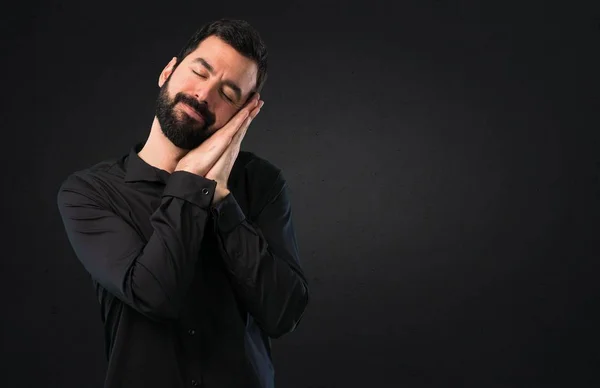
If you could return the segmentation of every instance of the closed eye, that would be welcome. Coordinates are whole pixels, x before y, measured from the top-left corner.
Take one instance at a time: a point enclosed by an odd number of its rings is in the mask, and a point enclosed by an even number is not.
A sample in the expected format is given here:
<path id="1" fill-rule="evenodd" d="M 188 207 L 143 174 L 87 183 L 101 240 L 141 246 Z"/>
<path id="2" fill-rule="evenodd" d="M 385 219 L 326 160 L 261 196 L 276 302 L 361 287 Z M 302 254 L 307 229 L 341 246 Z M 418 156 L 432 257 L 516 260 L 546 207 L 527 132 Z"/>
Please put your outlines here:
<path id="1" fill-rule="evenodd" d="M 193 73 L 204 79 L 208 78 L 207 77 L 207 76 L 204 75 L 197 72 L 193 70 L 192 71 Z"/>
<path id="2" fill-rule="evenodd" d="M 221 94 L 225 99 L 231 103 L 235 102 L 226 94 L 227 93 L 221 92 L 221 93 Z"/>
<path id="3" fill-rule="evenodd" d="M 225 92 L 221 91 L 221 93 L 222 97 L 226 99 L 229 103 L 236 105 L 233 99 L 228 96 Z M 191 70 L 193 73 L 203 79 L 207 79 L 209 77 L 205 75 L 197 72 L 198 71 L 192 70 Z"/>

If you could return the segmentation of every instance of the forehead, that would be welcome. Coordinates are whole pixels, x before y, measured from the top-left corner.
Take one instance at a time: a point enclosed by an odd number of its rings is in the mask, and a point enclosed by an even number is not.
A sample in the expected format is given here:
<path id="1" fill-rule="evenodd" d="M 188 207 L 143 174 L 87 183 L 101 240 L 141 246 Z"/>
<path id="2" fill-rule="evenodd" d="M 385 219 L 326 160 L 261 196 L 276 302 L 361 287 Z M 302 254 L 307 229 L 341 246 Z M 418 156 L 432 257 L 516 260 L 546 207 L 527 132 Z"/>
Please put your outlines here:
<path id="1" fill-rule="evenodd" d="M 244 94 L 249 93 L 256 85 L 256 80 L 258 69 L 257 65 L 254 60 L 247 58 L 227 43 L 215 36 L 209 36 L 202 41 L 195 50 L 183 60 L 189 64 L 202 67 L 200 63 L 196 61 L 200 57 L 212 67 L 215 74 L 238 85 Z"/>

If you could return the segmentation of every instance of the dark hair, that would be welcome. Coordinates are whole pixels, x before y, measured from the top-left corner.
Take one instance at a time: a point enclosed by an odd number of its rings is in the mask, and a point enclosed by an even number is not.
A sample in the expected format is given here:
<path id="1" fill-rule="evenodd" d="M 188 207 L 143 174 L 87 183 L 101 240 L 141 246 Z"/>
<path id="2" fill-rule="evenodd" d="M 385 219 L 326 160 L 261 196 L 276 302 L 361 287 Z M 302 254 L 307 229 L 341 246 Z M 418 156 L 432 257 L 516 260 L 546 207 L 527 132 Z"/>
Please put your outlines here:
<path id="1" fill-rule="evenodd" d="M 196 31 L 181 50 L 177 56 L 177 63 L 175 67 L 188 55 L 197 48 L 200 43 L 209 36 L 216 36 L 231 46 L 242 55 L 256 62 L 258 69 L 255 91 L 260 92 L 267 78 L 267 61 L 268 53 L 267 48 L 256 29 L 247 22 L 242 20 L 221 19 L 204 25 Z"/>

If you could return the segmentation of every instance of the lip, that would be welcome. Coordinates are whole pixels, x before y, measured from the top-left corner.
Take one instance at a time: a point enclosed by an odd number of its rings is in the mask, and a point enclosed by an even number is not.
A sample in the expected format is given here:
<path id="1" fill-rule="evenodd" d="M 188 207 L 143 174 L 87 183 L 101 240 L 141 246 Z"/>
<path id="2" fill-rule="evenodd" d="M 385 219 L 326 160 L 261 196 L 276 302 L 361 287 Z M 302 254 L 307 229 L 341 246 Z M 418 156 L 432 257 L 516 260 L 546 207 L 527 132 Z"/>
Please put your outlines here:
<path id="1" fill-rule="evenodd" d="M 191 107 L 185 103 L 183 102 L 181 102 L 181 104 L 186 113 L 191 116 L 198 121 L 200 121 L 205 122 L 204 117 L 201 115 Z"/>

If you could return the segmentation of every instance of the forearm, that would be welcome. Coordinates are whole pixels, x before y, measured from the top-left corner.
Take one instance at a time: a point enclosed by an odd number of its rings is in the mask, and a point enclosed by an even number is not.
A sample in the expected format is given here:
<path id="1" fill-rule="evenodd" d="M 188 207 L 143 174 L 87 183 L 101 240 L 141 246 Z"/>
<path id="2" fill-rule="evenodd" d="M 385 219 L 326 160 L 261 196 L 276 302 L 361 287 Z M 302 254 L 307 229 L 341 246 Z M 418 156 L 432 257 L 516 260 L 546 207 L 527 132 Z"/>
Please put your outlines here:
<path id="1" fill-rule="evenodd" d="M 198 261 L 201 244 L 207 224 L 208 214 L 205 210 L 187 201 L 172 197 L 163 197 L 161 204 L 157 210 L 152 214 L 150 222 L 154 231 L 146 245 L 136 250 L 137 256 L 131 261 L 131 265 L 119 287 L 112 291 L 132 302 L 138 310 L 165 317 L 176 317 L 184 297 L 193 280 L 196 262 Z"/>
<path id="2" fill-rule="evenodd" d="M 245 308 L 255 319 L 270 337 L 276 338 L 293 330 L 301 319 L 307 305 L 309 296 L 307 281 L 298 261 L 295 238 L 291 225 L 281 228 L 282 235 L 269 234 L 271 244 L 258 227 L 247 220 L 233 197 L 229 196 L 219 208 L 221 212 L 213 211 L 215 227 L 218 231 L 219 249 L 233 282 L 236 291 Z"/>
<path id="3" fill-rule="evenodd" d="M 186 173 L 179 173 L 172 176 L 165 189 L 159 206 L 150 217 L 152 232 L 146 241 L 140 230 L 132 227 L 102 204 L 102 198 L 90 191 L 82 193 L 81 185 L 69 184 L 62 187 L 58 197 L 59 207 L 68 236 L 75 253 L 86 269 L 105 289 L 141 313 L 155 319 L 177 317 L 183 297 L 193 280 L 195 264 L 199 257 L 200 245 L 207 225 L 209 204 L 214 191 L 214 184 L 207 180 L 199 179 Z"/>
<path id="4" fill-rule="evenodd" d="M 308 290 L 307 283 L 303 276 L 282 259 L 275 256 L 269 250 L 264 241 L 257 237 L 252 238 L 244 237 L 240 247 L 240 254 L 229 251 L 223 246 L 223 253 L 224 259 L 233 279 L 237 293 L 244 304 L 247 311 L 251 314 L 270 337 L 277 338 L 294 330 L 301 318 L 308 302 Z"/>

